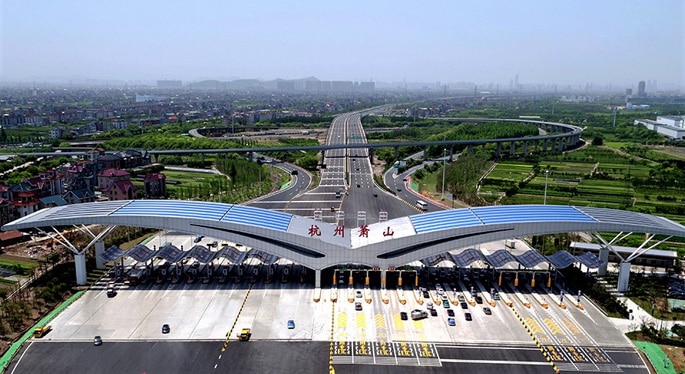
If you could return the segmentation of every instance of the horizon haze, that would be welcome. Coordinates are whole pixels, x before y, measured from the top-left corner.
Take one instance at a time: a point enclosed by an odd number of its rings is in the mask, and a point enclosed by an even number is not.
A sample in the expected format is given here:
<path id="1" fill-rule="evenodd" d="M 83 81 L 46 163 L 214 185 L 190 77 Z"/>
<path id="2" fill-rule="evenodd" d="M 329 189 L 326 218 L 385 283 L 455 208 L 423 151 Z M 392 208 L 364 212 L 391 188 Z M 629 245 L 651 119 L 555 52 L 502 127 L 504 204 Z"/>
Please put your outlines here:
<path id="1" fill-rule="evenodd" d="M 181 80 L 185 83 L 208 79 L 299 79 L 313 76 L 323 80 L 341 80 L 387 82 L 429 82 L 435 84 L 467 82 L 508 86 L 517 79 L 519 84 L 600 85 L 635 88 L 640 80 L 655 82 L 659 89 L 685 89 L 685 2 L 679 0 L 637 1 L 503 1 L 467 2 L 431 1 L 423 3 L 384 1 L 350 1 L 342 3 L 305 1 L 219 2 L 214 1 L 198 3 L 185 0 L 92 2 L 85 0 L 44 1 L 43 0 L 0 1 L 0 83 L 53 81 L 79 79 L 135 81 Z"/>

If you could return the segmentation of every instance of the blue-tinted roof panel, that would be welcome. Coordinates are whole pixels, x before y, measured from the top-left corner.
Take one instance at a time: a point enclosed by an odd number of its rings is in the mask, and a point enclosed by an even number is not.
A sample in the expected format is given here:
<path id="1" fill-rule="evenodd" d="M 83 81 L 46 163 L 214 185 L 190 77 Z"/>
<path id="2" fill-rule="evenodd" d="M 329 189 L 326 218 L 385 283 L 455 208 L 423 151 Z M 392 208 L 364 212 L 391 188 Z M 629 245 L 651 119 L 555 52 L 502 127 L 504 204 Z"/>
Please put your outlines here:
<path id="1" fill-rule="evenodd" d="M 572 255 L 568 252 L 564 250 L 562 250 L 546 257 L 548 261 L 558 269 L 562 269 L 566 268 L 570 266 L 577 261 L 576 257 Z"/>
<path id="2" fill-rule="evenodd" d="M 472 208 L 474 214 L 486 224 L 495 224 L 521 222 L 560 221 L 587 222 L 596 222 L 596 220 L 585 214 L 570 206 L 546 205 L 515 205 L 513 206 L 502 206 L 482 207 Z"/>
<path id="3" fill-rule="evenodd" d="M 141 244 L 138 244 L 133 248 L 127 251 L 126 255 L 130 257 L 139 262 L 145 262 L 149 260 L 154 256 L 156 252 L 152 250 Z"/>
<path id="4" fill-rule="evenodd" d="M 593 269 L 599 268 L 602 264 L 602 261 L 594 254 L 590 252 L 585 252 L 583 255 L 579 256 L 575 256 L 577 260 L 587 267 Z"/>
<path id="5" fill-rule="evenodd" d="M 241 251 L 234 247 L 230 246 L 225 246 L 216 256 L 216 258 L 223 257 L 229 260 L 231 263 L 236 264 L 242 263 L 246 256 L 248 252 Z"/>
<path id="6" fill-rule="evenodd" d="M 467 268 L 473 263 L 479 260 L 485 262 L 487 261 L 482 252 L 474 248 L 470 248 L 465 250 L 460 253 L 452 255 L 454 262 L 463 268 Z"/>
<path id="7" fill-rule="evenodd" d="M 167 244 L 167 245 L 163 247 L 157 251 L 156 257 L 162 258 L 169 262 L 173 263 L 177 262 L 181 260 L 185 257 L 185 252 L 177 247 L 171 244 Z"/>
<path id="8" fill-rule="evenodd" d="M 212 251 L 205 247 L 201 245 L 196 245 L 189 250 L 188 256 L 196 259 L 202 263 L 210 263 L 215 257 L 218 253 Z"/>
<path id="9" fill-rule="evenodd" d="M 500 268 L 507 264 L 511 262 L 517 262 L 511 253 L 504 249 L 500 249 L 490 254 L 483 256 L 486 258 L 487 262 L 491 264 L 494 268 Z"/>
<path id="10" fill-rule="evenodd" d="M 233 205 L 227 204 L 204 202 L 196 202 L 165 200 L 136 200 L 112 213 L 111 216 L 135 216 L 139 215 L 165 217 L 182 218 L 189 218 L 213 220 L 219 221 Z"/>
<path id="11" fill-rule="evenodd" d="M 222 221 L 230 222 L 249 225 L 266 228 L 283 231 L 287 231 L 289 225 L 292 218 L 291 214 L 276 211 L 272 211 L 236 205 L 235 204 L 221 220 Z"/>
<path id="12" fill-rule="evenodd" d="M 118 260 L 120 257 L 124 256 L 126 252 L 122 250 L 117 246 L 116 245 L 112 245 L 112 246 L 108 248 L 103 252 L 102 257 L 105 262 L 109 262 Z"/>
<path id="13" fill-rule="evenodd" d="M 468 209 L 455 209 L 425 214 L 409 216 L 417 234 L 461 227 L 482 225 L 482 222 Z"/>
<path id="14" fill-rule="evenodd" d="M 529 222 L 558 221 L 585 222 L 597 222 L 594 218 L 570 206 L 548 205 L 510 205 L 506 206 L 497 206 L 456 209 L 411 216 L 409 217 L 417 234 L 442 230 L 488 224 L 499 224 Z"/>
<path id="15" fill-rule="evenodd" d="M 546 262 L 546 258 L 535 250 L 529 250 L 521 254 L 513 256 L 525 267 L 528 268 L 533 268 L 541 263 Z"/>

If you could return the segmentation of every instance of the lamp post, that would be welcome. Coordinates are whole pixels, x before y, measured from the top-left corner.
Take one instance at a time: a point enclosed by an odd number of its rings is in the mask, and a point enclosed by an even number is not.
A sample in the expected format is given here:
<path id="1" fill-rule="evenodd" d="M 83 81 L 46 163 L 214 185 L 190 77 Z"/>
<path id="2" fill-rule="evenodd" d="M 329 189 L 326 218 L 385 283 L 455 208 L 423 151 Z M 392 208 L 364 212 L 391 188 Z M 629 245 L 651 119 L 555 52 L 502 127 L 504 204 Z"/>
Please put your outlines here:
<path id="1" fill-rule="evenodd" d="M 544 194 L 543 205 L 546 205 L 547 193 L 548 179 L 549 169 L 548 169 L 546 170 L 545 171 L 545 183 Z"/>
<path id="2" fill-rule="evenodd" d="M 444 199 L 445 182 L 445 178 L 446 160 L 446 149 L 447 148 L 443 149 L 443 166 L 442 185 L 442 190 L 441 201 L 445 200 Z"/>

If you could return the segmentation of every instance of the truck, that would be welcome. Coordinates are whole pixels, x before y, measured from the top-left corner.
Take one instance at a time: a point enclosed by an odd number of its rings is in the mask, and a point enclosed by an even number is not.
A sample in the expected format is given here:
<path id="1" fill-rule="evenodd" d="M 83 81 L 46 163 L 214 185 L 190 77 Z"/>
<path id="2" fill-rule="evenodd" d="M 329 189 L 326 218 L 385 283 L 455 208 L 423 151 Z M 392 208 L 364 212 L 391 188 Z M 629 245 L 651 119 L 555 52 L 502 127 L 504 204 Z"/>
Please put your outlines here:
<path id="1" fill-rule="evenodd" d="M 49 325 L 45 325 L 43 326 L 39 326 L 35 328 L 34 327 L 33 336 L 37 338 L 41 338 L 45 335 L 51 330 L 51 326 Z"/>
<path id="2" fill-rule="evenodd" d="M 249 328 L 243 328 L 237 336 L 240 341 L 249 341 L 249 340 L 251 336 L 251 329 Z"/>

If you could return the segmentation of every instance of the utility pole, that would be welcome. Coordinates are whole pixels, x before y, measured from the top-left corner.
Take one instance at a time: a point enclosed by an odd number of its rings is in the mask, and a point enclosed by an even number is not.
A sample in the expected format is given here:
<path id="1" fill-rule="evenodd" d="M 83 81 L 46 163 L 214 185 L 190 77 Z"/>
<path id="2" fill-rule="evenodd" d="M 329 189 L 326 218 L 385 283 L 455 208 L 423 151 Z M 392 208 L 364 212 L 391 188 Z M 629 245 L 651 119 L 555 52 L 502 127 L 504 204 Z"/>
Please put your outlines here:
<path id="1" fill-rule="evenodd" d="M 543 205 L 546 205 L 547 196 L 547 192 L 548 180 L 549 169 L 546 169 L 545 172 L 545 181 L 544 196 Z"/>
<path id="2" fill-rule="evenodd" d="M 444 148 L 443 151 L 443 167 L 442 186 L 442 190 L 441 201 L 444 201 L 445 180 L 446 160 L 446 148 Z"/>

